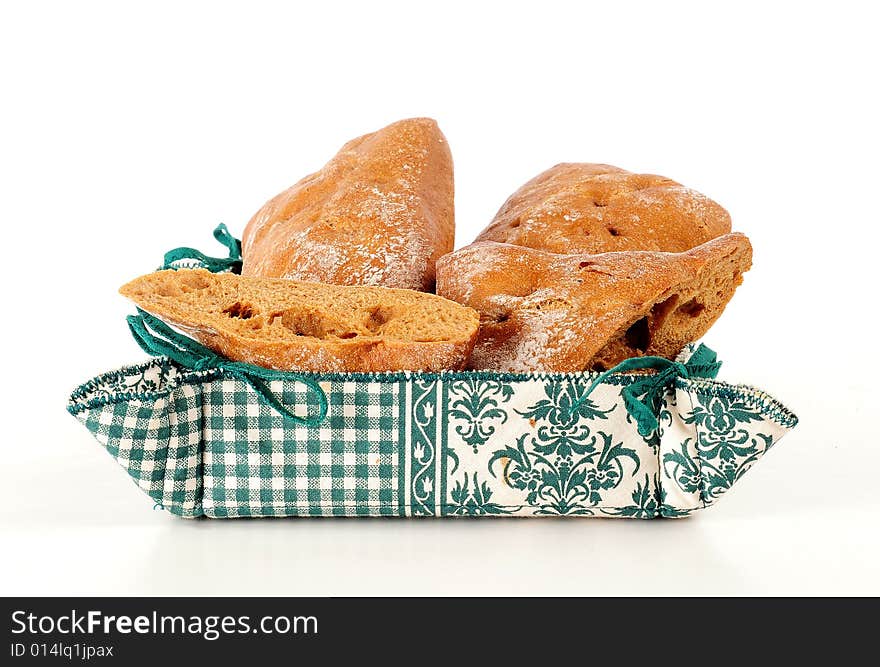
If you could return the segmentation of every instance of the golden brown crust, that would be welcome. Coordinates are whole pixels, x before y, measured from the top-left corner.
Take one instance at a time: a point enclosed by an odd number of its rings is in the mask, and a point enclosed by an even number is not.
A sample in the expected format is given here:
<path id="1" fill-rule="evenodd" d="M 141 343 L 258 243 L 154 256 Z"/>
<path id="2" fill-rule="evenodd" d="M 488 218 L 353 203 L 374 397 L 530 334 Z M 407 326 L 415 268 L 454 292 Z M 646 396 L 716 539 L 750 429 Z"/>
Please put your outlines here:
<path id="1" fill-rule="evenodd" d="M 473 346 L 479 323 L 477 312 L 437 296 L 414 291 L 367 286 L 343 286 L 212 273 L 202 270 L 159 271 L 136 279 L 122 287 L 119 292 L 136 302 L 141 308 L 183 330 L 203 344 L 230 359 L 281 370 L 300 370 L 320 372 L 374 372 L 398 370 L 431 371 L 463 368 Z"/>
<path id="2" fill-rule="evenodd" d="M 488 227 L 479 234 L 476 241 L 496 241 L 558 253 L 598 253 L 631 250 L 652 250 L 670 252 L 682 252 L 729 232 L 731 228 L 730 216 L 720 205 L 701 194 L 665 177 L 632 173 L 609 165 L 582 163 L 563 163 L 555 166 L 526 183 L 506 201 Z"/>
<path id="3" fill-rule="evenodd" d="M 606 369 L 628 357 L 650 355 L 673 358 L 686 343 L 699 339 L 720 315 L 751 262 L 751 246 L 744 234 L 730 233 L 683 253 L 632 251 L 599 254 L 561 255 L 495 242 L 479 242 L 443 257 L 438 264 L 438 294 L 472 307 L 480 313 L 481 327 L 470 361 L 471 368 L 519 372 L 546 371 L 569 372 Z"/>
<path id="4" fill-rule="evenodd" d="M 265 204 L 251 219 L 243 234 L 243 275 L 354 285 L 371 285 L 433 291 L 436 259 L 452 250 L 454 241 L 453 168 L 450 149 L 436 122 L 425 117 L 399 121 L 378 131 L 349 141 L 321 170 L 306 177 Z"/>

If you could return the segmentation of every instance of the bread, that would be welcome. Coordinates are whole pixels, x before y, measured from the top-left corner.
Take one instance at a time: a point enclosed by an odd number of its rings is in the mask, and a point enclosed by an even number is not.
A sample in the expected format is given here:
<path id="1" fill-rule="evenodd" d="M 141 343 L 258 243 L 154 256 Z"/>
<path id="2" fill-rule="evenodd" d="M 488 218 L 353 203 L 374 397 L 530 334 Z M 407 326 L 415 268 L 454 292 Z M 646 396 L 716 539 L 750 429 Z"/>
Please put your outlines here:
<path id="1" fill-rule="evenodd" d="M 605 370 L 629 357 L 651 355 L 673 358 L 686 343 L 699 339 L 720 315 L 751 263 L 751 245 L 744 235 L 732 232 L 683 253 L 632 251 L 597 254 L 562 255 L 506 244 L 479 242 L 444 257 L 438 262 L 438 294 L 478 310 L 482 326 L 469 363 L 472 368 L 515 372 Z"/>
<path id="2" fill-rule="evenodd" d="M 183 330 L 209 348 L 230 359 L 281 370 L 365 372 L 399 370 L 434 371 L 463 368 L 473 345 L 479 321 L 475 311 L 434 295 L 411 291 L 376 287 L 343 286 L 239 276 L 231 273 L 215 274 L 201 269 L 160 271 L 133 280 L 119 290 L 144 310 Z"/>
<path id="3" fill-rule="evenodd" d="M 476 241 L 496 241 L 558 253 L 598 253 L 629 250 L 650 250 L 670 252 L 682 252 L 731 231 L 731 217 L 721 206 L 703 195 L 662 176 L 636 174 L 604 164 L 567 163 L 554 166 L 525 184 L 506 201 L 488 227 L 477 237 Z"/>
<path id="4" fill-rule="evenodd" d="M 265 204 L 249 221 L 243 235 L 243 275 L 350 285 L 379 285 L 388 287 L 434 291 L 436 258 L 452 250 L 454 241 L 453 168 L 449 146 L 434 120 L 425 118 L 403 120 L 349 142 L 319 171 L 306 177 Z"/>

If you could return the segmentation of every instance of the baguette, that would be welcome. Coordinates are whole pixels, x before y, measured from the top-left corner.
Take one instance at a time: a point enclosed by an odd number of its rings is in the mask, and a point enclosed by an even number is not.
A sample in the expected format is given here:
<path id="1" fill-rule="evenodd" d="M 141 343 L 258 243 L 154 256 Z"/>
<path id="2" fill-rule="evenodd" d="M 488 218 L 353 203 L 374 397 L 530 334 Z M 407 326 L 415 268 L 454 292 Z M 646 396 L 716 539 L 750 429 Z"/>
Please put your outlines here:
<path id="1" fill-rule="evenodd" d="M 119 292 L 150 313 L 188 333 L 204 345 L 227 358 L 274 369 L 325 372 L 368 372 L 402 370 L 431 371 L 463 368 L 473 347 L 479 324 L 477 312 L 437 296 L 414 291 L 377 287 L 343 286 L 213 273 L 201 269 L 160 271 L 137 278 L 123 286 Z"/>
<path id="2" fill-rule="evenodd" d="M 479 242 L 446 256 L 438 263 L 438 294 L 478 310 L 481 324 L 469 367 L 514 372 L 606 370 L 628 357 L 652 355 L 673 358 L 685 344 L 699 339 L 720 315 L 751 263 L 751 245 L 744 235 L 732 232 L 683 253 L 632 251 L 599 254 L 562 255 L 506 244 Z"/>

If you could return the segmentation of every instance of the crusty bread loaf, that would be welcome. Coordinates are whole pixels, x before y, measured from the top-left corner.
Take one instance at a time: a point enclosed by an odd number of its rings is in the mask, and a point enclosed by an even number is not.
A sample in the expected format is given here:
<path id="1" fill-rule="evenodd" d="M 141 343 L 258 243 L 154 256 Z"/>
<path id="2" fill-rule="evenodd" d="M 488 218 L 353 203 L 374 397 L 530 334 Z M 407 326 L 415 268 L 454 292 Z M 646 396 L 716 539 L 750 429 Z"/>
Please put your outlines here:
<path id="1" fill-rule="evenodd" d="M 580 163 L 563 163 L 551 168 L 525 184 L 506 201 L 488 227 L 477 237 L 476 241 L 496 241 L 558 253 L 599 253 L 628 250 L 685 251 L 731 231 L 731 218 L 721 206 L 705 196 L 670 179 L 659 176 L 632 173 L 609 165 Z"/>
<path id="2" fill-rule="evenodd" d="M 437 296 L 408 290 L 333 285 L 212 273 L 201 269 L 160 271 L 136 279 L 120 288 L 120 293 L 134 301 L 144 310 L 187 332 L 206 346 L 228 358 L 280 370 L 337 371 L 441 370 L 463 368 L 472 348 L 480 321 L 475 311 Z"/>
<path id="3" fill-rule="evenodd" d="M 599 254 L 562 255 L 506 244 L 479 242 L 443 257 L 438 263 L 438 294 L 477 309 L 482 324 L 470 361 L 471 368 L 519 372 L 605 370 L 629 357 L 651 355 L 673 358 L 686 343 L 699 339 L 720 315 L 751 263 L 751 245 L 744 235 L 732 232 L 683 253 L 632 251 Z"/>
<path id="4" fill-rule="evenodd" d="M 452 250 L 454 241 L 453 168 L 449 146 L 434 120 L 425 118 L 403 120 L 349 142 L 319 171 L 306 177 L 265 204 L 251 219 L 243 234 L 243 275 L 281 278 L 349 285 L 370 285 L 434 291 L 436 258 Z"/>

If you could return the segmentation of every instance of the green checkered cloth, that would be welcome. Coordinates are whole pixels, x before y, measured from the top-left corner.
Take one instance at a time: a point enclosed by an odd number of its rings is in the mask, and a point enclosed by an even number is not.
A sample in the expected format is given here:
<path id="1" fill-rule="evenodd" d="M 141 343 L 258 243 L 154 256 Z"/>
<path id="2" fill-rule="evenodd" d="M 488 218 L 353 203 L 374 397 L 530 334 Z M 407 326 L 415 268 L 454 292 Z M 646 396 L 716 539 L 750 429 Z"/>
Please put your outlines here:
<path id="1" fill-rule="evenodd" d="M 638 518 L 679 517 L 716 502 L 798 419 L 779 403 L 759 390 L 706 379 L 676 378 L 655 400 L 657 428 L 643 435 L 625 407 L 621 392 L 643 375 L 611 374 L 585 398 L 586 387 L 598 377 L 590 373 L 517 375 L 481 372 L 344 374 L 302 374 L 317 382 L 327 399 L 327 414 L 318 425 L 299 424 L 270 407 L 249 383 L 221 368 L 193 371 L 163 357 L 99 376 L 73 391 L 68 407 L 156 504 L 182 517 L 357 516 L 610 516 Z M 294 379 L 268 381 L 268 389 L 298 416 L 315 415 L 321 401 L 315 389 Z"/>
<path id="2" fill-rule="evenodd" d="M 397 443 L 401 421 L 400 382 L 375 383 L 362 389 L 355 382 L 331 379 L 322 383 L 329 400 L 327 419 L 320 427 L 301 426 L 284 419 L 261 402 L 254 402 L 247 386 L 237 379 L 218 379 L 205 388 L 207 409 L 204 413 L 204 434 L 205 442 L 202 507 L 205 512 L 214 516 L 344 515 L 393 514 L 400 504 L 394 474 L 398 461 Z M 314 411 L 311 394 L 277 381 L 269 384 L 286 405 L 307 406 Z"/>

